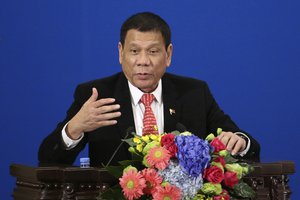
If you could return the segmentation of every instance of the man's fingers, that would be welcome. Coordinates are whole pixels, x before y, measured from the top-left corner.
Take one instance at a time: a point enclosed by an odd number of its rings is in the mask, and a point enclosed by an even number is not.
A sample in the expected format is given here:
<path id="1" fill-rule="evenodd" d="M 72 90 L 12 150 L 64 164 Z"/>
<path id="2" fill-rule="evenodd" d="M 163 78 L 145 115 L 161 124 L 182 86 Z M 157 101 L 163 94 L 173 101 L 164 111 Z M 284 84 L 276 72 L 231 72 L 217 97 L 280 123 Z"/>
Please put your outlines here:
<path id="1" fill-rule="evenodd" d="M 104 99 L 100 99 L 98 100 L 93 103 L 93 106 L 97 108 L 100 107 L 105 106 L 103 105 L 111 104 L 115 102 L 115 99 L 113 98 L 102 98 Z"/>
<path id="2" fill-rule="evenodd" d="M 98 96 L 98 92 L 96 88 L 92 88 L 92 94 L 88 100 L 86 101 L 89 102 L 93 102 L 97 101 Z"/>
<path id="3" fill-rule="evenodd" d="M 97 108 L 96 109 L 96 115 L 99 115 L 107 113 L 118 110 L 119 108 L 120 110 L 120 105 L 118 104 L 113 104 L 115 105 L 104 106 Z"/>
<path id="4" fill-rule="evenodd" d="M 102 121 L 98 122 L 98 127 L 110 126 L 113 125 L 117 124 L 117 120 L 105 120 L 107 121 Z"/>
<path id="5" fill-rule="evenodd" d="M 239 139 L 236 143 L 233 150 L 232 151 L 232 155 L 235 155 L 239 152 L 245 148 L 245 141 L 243 139 Z"/>
<path id="6" fill-rule="evenodd" d="M 121 116 L 121 112 L 112 112 L 114 113 L 110 113 L 102 114 L 97 116 L 97 121 L 103 121 L 110 120 L 114 118 L 120 117 Z"/>
<path id="7" fill-rule="evenodd" d="M 227 150 L 233 155 L 234 155 L 243 150 L 244 149 L 246 144 L 244 139 L 243 139 L 237 135 L 231 132 L 222 132 L 218 137 L 223 144 L 225 145 Z"/>
<path id="8" fill-rule="evenodd" d="M 222 132 L 221 135 L 218 136 L 218 137 L 222 143 L 223 143 L 226 147 L 229 141 L 230 137 L 227 133 L 228 132 Z"/>

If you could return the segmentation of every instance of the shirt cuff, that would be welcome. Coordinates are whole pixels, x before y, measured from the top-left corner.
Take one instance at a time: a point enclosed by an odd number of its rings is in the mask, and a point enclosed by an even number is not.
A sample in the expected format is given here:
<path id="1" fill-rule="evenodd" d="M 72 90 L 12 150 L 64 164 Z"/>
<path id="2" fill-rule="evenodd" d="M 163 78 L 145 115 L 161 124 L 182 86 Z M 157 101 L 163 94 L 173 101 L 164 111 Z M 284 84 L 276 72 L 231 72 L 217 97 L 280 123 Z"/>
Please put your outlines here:
<path id="1" fill-rule="evenodd" d="M 238 152 L 237 154 L 242 157 L 246 155 L 247 154 L 249 150 L 251 145 L 251 141 L 249 137 L 245 134 L 241 132 L 237 132 L 233 133 L 239 136 L 242 136 L 248 139 L 246 148 L 242 151 Z"/>
<path id="2" fill-rule="evenodd" d="M 66 132 L 66 128 L 68 124 L 68 122 L 63 128 L 61 132 L 62 133 L 62 137 L 63 141 L 64 142 L 66 146 L 66 150 L 69 150 L 75 147 L 82 139 L 84 135 L 84 133 L 82 133 L 79 139 L 75 140 L 71 139 L 67 134 Z"/>

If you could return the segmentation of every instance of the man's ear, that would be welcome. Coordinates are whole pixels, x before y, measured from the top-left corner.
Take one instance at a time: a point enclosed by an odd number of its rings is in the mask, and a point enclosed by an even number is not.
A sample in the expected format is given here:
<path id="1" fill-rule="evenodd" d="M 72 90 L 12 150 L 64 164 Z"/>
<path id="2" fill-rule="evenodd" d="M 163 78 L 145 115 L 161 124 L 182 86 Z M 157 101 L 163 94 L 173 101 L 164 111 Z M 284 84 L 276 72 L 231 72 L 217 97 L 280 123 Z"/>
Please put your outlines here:
<path id="1" fill-rule="evenodd" d="M 167 49 L 167 62 L 166 66 L 169 67 L 171 63 L 173 49 L 173 45 L 170 43 Z"/>
<path id="2" fill-rule="evenodd" d="M 122 64 L 123 56 L 123 47 L 120 41 L 118 44 L 119 58 L 119 63 Z"/>

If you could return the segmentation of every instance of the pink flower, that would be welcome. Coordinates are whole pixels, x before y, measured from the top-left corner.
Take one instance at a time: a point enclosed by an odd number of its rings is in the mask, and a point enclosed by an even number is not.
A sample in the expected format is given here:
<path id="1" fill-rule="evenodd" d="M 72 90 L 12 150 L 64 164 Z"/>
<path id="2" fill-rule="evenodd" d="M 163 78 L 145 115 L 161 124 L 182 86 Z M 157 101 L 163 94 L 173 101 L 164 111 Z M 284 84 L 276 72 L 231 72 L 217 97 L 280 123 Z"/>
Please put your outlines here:
<path id="1" fill-rule="evenodd" d="M 147 163 L 148 163 L 150 167 L 155 167 L 160 170 L 164 170 L 167 166 L 171 156 L 170 155 L 168 151 L 163 147 L 153 147 L 153 148 L 149 150 L 148 154 L 146 156 Z"/>
<path id="2" fill-rule="evenodd" d="M 119 180 L 125 197 L 130 200 L 137 199 L 143 195 L 143 190 L 146 186 L 146 182 L 142 175 L 136 171 L 134 170 L 130 170 L 126 172 L 125 172 L 121 178 Z"/>
<path id="3" fill-rule="evenodd" d="M 146 182 L 146 186 L 143 191 L 146 194 L 152 194 L 156 192 L 157 188 L 158 185 L 159 187 L 163 180 L 163 178 L 158 175 L 155 169 L 146 168 L 141 172 L 143 177 L 145 178 Z"/>
<path id="4" fill-rule="evenodd" d="M 175 135 L 170 133 L 168 134 L 167 134 L 163 136 L 162 135 L 161 141 L 161 145 L 167 149 L 170 153 L 171 157 L 175 157 L 176 153 L 177 153 L 178 149 L 174 141 L 175 137 Z"/>
<path id="5" fill-rule="evenodd" d="M 153 200 L 163 200 L 167 199 L 172 200 L 179 200 L 181 197 L 181 193 L 180 189 L 175 186 L 168 184 L 164 187 L 158 187 L 157 192 L 153 194 Z"/>

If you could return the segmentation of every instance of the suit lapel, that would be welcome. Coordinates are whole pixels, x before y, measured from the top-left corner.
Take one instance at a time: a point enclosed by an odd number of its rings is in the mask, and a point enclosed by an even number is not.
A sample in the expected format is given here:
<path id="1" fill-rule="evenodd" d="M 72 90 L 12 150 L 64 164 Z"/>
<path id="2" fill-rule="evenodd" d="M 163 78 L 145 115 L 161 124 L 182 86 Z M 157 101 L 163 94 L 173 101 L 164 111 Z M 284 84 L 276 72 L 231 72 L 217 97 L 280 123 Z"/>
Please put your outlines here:
<path id="1" fill-rule="evenodd" d="M 174 85 L 171 80 L 168 74 L 165 74 L 162 79 L 162 92 L 164 107 L 164 131 L 167 132 L 174 131 L 176 128 L 176 124 L 178 123 L 180 114 L 180 106 L 177 100 L 178 99 L 178 95 Z"/>
<path id="2" fill-rule="evenodd" d="M 119 119 L 118 120 L 118 126 L 120 130 L 120 134 L 121 138 L 125 138 L 127 130 L 131 127 L 135 130 L 135 128 L 133 116 L 131 101 L 131 97 L 129 89 L 127 80 L 123 73 L 122 73 L 116 85 L 116 87 L 114 95 L 118 104 L 120 104 L 120 109 L 121 115 Z"/>

